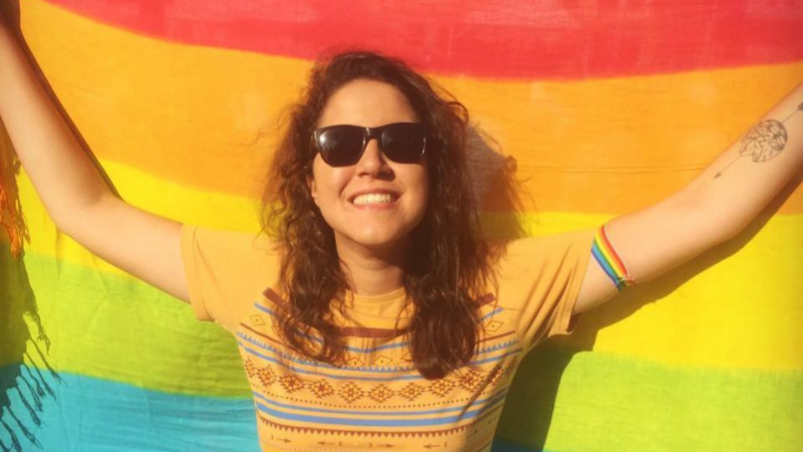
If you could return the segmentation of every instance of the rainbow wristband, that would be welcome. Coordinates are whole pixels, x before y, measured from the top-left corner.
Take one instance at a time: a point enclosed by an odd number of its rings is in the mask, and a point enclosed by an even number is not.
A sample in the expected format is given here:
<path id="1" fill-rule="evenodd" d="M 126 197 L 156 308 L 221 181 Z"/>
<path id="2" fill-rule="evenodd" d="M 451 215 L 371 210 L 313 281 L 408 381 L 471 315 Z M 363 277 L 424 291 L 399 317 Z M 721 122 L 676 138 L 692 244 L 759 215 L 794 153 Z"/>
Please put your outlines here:
<path id="1" fill-rule="evenodd" d="M 596 232 L 592 248 L 592 254 L 600 266 L 620 291 L 626 287 L 635 284 L 635 282 L 629 273 L 624 264 L 613 248 L 607 236 L 605 229 L 605 224 Z"/>

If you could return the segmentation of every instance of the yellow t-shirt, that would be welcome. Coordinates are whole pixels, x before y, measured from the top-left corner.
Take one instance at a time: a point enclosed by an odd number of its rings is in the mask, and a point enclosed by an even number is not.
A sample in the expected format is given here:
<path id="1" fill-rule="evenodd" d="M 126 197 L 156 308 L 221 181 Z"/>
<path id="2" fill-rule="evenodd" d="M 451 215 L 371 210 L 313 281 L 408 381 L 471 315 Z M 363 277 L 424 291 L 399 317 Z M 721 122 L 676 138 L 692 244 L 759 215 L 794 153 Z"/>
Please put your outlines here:
<path id="1" fill-rule="evenodd" d="M 480 298 L 483 328 L 479 353 L 471 362 L 477 367 L 460 369 L 441 379 L 429 381 L 422 377 L 412 364 L 406 340 L 395 328 L 404 329 L 410 309 L 403 310 L 405 295 L 403 288 L 381 296 L 364 296 L 348 293 L 348 320 L 338 314 L 348 347 L 348 366 L 338 367 L 305 358 L 284 348 L 270 318 L 284 302 L 272 288 L 277 286 L 280 259 L 266 236 L 183 225 L 182 230 L 182 253 L 192 305 L 198 319 L 215 321 L 236 336 L 254 397 L 260 444 L 264 451 L 360 451 L 369 450 L 467 452 L 488 452 L 509 387 L 521 358 L 540 342 L 555 335 L 571 334 L 579 317 L 571 315 L 589 259 L 595 230 L 574 231 L 546 237 L 518 239 L 508 244 L 506 255 L 497 265 L 499 291 Z"/>

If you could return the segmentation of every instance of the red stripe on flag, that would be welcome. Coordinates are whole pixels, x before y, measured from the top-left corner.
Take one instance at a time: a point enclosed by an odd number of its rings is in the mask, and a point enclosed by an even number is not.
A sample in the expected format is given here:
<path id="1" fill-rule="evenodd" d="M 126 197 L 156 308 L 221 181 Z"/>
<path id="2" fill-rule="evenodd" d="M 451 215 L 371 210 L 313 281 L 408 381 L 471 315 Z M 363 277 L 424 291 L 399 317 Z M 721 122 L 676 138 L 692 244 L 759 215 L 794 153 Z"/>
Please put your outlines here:
<path id="1" fill-rule="evenodd" d="M 47 0 L 90 18 L 169 41 L 254 51 L 273 55 L 313 59 L 326 49 L 356 46 L 380 50 L 403 58 L 425 71 L 486 77 L 560 79 L 596 78 L 666 73 L 791 62 L 803 59 L 803 0 L 704 2 L 697 0 L 660 0 L 656 2 L 583 2 L 577 0 L 542 2 L 528 0 L 394 1 L 359 0 L 344 2 L 325 0 L 242 0 L 231 2 L 215 0 Z"/>

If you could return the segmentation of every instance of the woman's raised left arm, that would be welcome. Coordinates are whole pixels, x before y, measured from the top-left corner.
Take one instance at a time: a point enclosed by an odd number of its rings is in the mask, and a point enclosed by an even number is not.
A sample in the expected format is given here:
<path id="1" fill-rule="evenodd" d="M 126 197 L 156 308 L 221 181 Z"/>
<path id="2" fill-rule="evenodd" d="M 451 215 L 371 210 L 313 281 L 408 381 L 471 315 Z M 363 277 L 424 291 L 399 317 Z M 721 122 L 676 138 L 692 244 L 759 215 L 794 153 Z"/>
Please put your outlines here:
<path id="1" fill-rule="evenodd" d="M 744 229 L 790 181 L 795 174 L 803 170 L 803 82 L 770 110 L 739 139 L 721 154 L 685 187 L 662 201 L 643 210 L 618 217 L 606 224 L 605 230 L 609 244 L 608 254 L 615 253 L 635 283 L 645 282 L 687 261 L 714 246 L 731 239 Z M 597 259 L 590 259 L 574 313 L 584 312 L 605 301 L 617 293 L 616 287 Z"/>

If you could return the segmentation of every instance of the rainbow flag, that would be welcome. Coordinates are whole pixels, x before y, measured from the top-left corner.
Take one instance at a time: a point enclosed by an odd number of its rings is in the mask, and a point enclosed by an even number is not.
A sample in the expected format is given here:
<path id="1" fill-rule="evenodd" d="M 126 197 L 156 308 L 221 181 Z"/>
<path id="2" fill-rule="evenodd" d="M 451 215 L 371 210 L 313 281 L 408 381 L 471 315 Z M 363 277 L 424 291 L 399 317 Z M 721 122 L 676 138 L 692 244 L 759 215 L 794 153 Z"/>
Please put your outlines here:
<path id="1" fill-rule="evenodd" d="M 402 57 L 452 92 L 470 109 L 475 127 L 472 160 L 482 204 L 482 220 L 492 235 L 538 235 L 598 226 L 616 216 L 649 206 L 681 188 L 803 79 L 803 4 L 802 0 L 709 2 L 690 0 L 648 2 L 485 0 L 404 1 L 144 0 L 21 0 L 22 33 L 54 93 L 120 195 L 131 204 L 179 221 L 246 231 L 256 230 L 259 188 L 278 133 L 281 110 L 296 98 L 314 58 L 325 50 L 355 45 Z M 518 371 L 494 443 L 494 451 L 606 452 L 623 451 L 803 451 L 803 316 L 801 264 L 803 253 L 803 192 L 797 179 L 742 235 L 654 281 L 628 289 L 612 301 L 585 314 L 574 334 L 537 346 Z M 257 451 L 253 406 L 234 340 L 215 325 L 196 322 L 188 306 L 98 259 L 54 227 L 23 169 L 16 175 L 9 140 L 2 132 L 2 300 L 0 304 L 0 451 Z M 505 180 L 514 168 L 524 194 L 515 204 Z"/>

